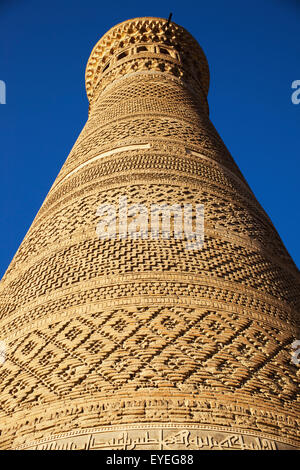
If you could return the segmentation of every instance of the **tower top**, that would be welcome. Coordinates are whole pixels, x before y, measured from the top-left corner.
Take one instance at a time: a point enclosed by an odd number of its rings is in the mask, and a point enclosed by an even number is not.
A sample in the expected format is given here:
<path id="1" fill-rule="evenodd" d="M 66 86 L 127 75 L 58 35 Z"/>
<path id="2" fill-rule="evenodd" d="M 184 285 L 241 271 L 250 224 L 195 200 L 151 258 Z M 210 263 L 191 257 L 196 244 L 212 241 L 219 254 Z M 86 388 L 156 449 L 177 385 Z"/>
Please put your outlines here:
<path id="1" fill-rule="evenodd" d="M 88 99 L 92 103 L 93 97 L 113 81 L 131 73 L 142 71 L 155 72 L 162 72 L 176 77 L 188 83 L 194 80 L 201 89 L 206 99 L 209 86 L 209 68 L 205 54 L 193 36 L 181 26 L 162 18 L 150 17 L 143 17 L 128 20 L 114 26 L 99 40 L 93 49 L 87 64 L 86 73 L 86 87 Z"/>

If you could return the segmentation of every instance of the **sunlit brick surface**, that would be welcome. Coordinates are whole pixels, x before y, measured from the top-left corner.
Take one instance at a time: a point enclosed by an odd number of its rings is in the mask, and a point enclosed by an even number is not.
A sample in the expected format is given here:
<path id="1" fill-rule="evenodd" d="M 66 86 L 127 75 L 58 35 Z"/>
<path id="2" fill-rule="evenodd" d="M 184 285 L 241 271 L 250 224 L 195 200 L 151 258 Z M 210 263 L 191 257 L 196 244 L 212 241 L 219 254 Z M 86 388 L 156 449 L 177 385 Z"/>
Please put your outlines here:
<path id="1" fill-rule="evenodd" d="M 126 449 L 293 448 L 299 446 L 298 366 L 291 361 L 291 344 L 297 336 L 296 313 L 299 308 L 299 273 L 269 219 L 257 201 L 208 117 L 207 97 L 209 74 L 206 59 L 198 44 L 182 27 L 158 18 L 140 18 L 116 25 L 95 46 L 87 66 L 86 83 L 90 104 L 89 118 L 3 279 L 0 288 L 1 338 L 6 343 L 6 360 L 0 367 L 0 423 L 2 448 Z M 118 204 L 119 195 L 126 195 L 129 204 L 203 204 L 205 209 L 205 241 L 202 250 L 186 250 L 184 239 L 154 240 L 98 240 L 96 208 L 101 204 Z"/>

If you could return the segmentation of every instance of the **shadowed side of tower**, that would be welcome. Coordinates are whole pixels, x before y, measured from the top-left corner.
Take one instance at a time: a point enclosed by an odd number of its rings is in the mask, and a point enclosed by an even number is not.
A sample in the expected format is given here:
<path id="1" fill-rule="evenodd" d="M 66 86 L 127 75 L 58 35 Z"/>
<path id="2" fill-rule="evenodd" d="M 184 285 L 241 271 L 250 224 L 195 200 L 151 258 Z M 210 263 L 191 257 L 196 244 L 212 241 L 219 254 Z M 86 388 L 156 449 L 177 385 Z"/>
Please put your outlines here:
<path id="1" fill-rule="evenodd" d="M 108 31 L 93 49 L 86 69 L 86 86 L 90 103 L 89 118 L 3 279 L 0 292 L 1 312 L 0 327 L 6 346 L 6 360 L 0 367 L 0 415 L 2 448 L 191 449 L 226 448 L 273 449 L 296 448 L 299 444 L 299 413 L 297 367 L 291 360 L 291 345 L 296 337 L 296 313 L 299 306 L 299 273 L 268 217 L 257 201 L 209 119 L 207 100 L 209 73 L 204 53 L 192 36 L 180 26 L 158 18 L 138 18 L 119 24 Z M 118 207 L 122 196 L 126 196 L 128 206 L 139 204 L 151 210 L 151 205 L 203 204 L 205 213 L 205 239 L 202 249 L 188 250 L 185 239 L 140 237 L 98 238 L 99 205 Z"/>

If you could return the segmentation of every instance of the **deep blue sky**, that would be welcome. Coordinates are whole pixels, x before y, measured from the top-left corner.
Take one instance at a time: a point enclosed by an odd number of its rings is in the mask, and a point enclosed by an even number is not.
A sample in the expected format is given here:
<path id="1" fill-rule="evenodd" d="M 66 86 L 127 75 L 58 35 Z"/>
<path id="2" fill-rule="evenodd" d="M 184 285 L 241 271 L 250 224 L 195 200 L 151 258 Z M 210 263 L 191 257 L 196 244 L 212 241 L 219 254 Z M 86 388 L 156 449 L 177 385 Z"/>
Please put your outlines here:
<path id="1" fill-rule="evenodd" d="M 84 84 L 85 66 L 94 44 L 112 26 L 127 19 L 140 16 L 166 17 L 173 11 L 173 20 L 189 30 L 204 49 L 210 66 L 211 82 L 209 97 L 211 119 L 245 176 L 259 201 L 268 213 L 295 262 L 300 266 L 299 229 L 299 140 L 300 106 L 291 103 L 291 82 L 300 78 L 300 2 L 293 0 L 254 0 L 246 2 L 240 0 L 182 1 L 153 0 L 149 2 L 112 0 L 108 2 L 96 0 L 54 0 L 50 2 L 38 0 L 0 0 L 0 80 L 5 80 L 7 87 L 7 105 L 0 105 L 1 165 L 0 206 L 1 216 L 0 247 L 0 276 L 4 272 L 21 242 L 83 126 L 87 118 L 88 106 Z"/>

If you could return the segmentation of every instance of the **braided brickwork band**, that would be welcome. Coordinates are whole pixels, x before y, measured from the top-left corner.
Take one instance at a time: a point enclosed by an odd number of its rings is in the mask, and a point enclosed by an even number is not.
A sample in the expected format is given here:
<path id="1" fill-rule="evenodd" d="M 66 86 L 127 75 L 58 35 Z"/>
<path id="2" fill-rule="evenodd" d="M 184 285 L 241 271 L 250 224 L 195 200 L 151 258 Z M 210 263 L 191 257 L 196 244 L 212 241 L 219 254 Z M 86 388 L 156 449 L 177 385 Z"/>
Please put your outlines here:
<path id="1" fill-rule="evenodd" d="M 158 18 L 137 18 L 113 27 L 94 47 L 86 69 L 86 88 L 90 103 L 89 118 L 2 280 L 0 290 L 0 315 L 1 339 L 5 344 L 5 358 L 0 365 L 0 448 L 6 449 L 299 449 L 299 366 L 291 360 L 291 346 L 297 337 L 297 316 L 300 290 L 299 273 L 270 220 L 260 205 L 208 117 L 207 95 L 210 75 L 205 55 L 195 39 L 182 27 Z M 151 205 L 202 204 L 205 212 L 204 243 L 200 250 L 187 250 L 183 238 L 99 238 L 96 231 L 99 205 L 117 206 L 121 196 L 126 196 L 129 205 L 137 204 L 150 209 Z"/>

